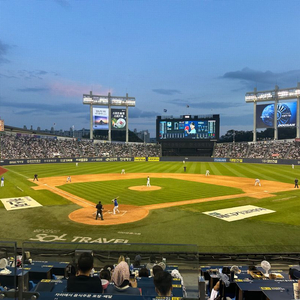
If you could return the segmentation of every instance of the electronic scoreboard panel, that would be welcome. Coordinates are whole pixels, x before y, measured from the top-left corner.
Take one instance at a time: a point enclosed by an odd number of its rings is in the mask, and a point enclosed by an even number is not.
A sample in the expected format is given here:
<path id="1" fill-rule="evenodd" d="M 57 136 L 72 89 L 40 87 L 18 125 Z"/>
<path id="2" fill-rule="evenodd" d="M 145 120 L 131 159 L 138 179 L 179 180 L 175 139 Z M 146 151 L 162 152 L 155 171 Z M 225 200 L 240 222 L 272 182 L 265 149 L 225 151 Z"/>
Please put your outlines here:
<path id="1" fill-rule="evenodd" d="M 197 116 L 185 115 L 178 117 L 164 117 L 158 116 L 156 121 L 156 125 L 157 141 L 168 140 L 219 140 L 219 132 L 220 120 L 219 115 L 205 116 Z"/>

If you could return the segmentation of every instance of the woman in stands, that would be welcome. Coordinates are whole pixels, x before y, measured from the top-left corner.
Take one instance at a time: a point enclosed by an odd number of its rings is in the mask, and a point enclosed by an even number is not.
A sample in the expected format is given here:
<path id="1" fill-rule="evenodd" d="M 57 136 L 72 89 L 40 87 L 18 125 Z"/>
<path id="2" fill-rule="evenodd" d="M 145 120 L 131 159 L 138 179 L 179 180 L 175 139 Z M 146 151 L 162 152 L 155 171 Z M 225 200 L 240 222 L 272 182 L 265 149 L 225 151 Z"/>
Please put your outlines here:
<path id="1" fill-rule="evenodd" d="M 106 294 L 127 294 L 140 295 L 140 291 L 139 289 L 132 286 L 131 287 L 130 279 L 130 275 L 129 268 L 127 263 L 123 261 L 121 261 L 115 268 L 112 277 L 112 282 L 114 283 L 109 285 L 106 290 Z"/>

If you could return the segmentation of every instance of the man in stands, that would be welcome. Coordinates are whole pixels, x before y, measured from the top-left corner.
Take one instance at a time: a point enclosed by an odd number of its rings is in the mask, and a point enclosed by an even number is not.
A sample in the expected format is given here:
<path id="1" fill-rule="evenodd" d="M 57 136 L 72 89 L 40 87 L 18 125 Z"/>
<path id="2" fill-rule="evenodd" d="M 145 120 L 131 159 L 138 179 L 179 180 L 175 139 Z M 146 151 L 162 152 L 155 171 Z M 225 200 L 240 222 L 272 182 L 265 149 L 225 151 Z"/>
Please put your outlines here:
<path id="1" fill-rule="evenodd" d="M 90 277 L 90 274 L 93 268 L 93 257 L 91 253 L 85 252 L 79 256 L 77 267 L 78 269 L 76 276 L 70 276 L 67 281 L 67 292 L 99 293 L 103 293 L 103 289 L 100 278 L 98 276 Z"/>
<path id="2" fill-rule="evenodd" d="M 159 297 L 167 297 L 171 296 L 172 292 L 172 277 L 170 273 L 165 271 L 162 271 L 155 274 L 154 279 L 155 290 Z"/>

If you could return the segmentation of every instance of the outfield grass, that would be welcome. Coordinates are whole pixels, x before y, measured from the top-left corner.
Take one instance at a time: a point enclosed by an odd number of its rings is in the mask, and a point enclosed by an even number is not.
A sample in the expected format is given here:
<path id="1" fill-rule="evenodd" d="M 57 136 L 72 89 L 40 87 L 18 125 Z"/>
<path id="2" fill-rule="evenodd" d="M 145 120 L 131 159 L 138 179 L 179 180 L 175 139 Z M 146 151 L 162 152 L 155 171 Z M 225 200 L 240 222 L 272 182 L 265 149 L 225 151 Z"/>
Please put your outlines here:
<path id="1" fill-rule="evenodd" d="M 271 251 L 300 251 L 300 226 L 299 222 L 300 210 L 300 203 L 299 190 L 279 193 L 273 197 L 262 199 L 256 199 L 247 197 L 181 206 L 150 211 L 148 217 L 138 222 L 111 226 L 93 226 L 76 223 L 68 219 L 68 214 L 80 207 L 49 191 L 35 191 L 30 188 L 35 184 L 27 179 L 33 179 L 33 174 L 37 173 L 40 177 L 63 176 L 82 174 L 113 173 L 119 173 L 124 168 L 127 173 L 149 173 L 152 185 L 158 185 L 162 187 L 160 191 L 145 192 L 129 191 L 127 186 L 140 185 L 146 185 L 146 179 L 81 183 L 65 185 L 60 188 L 94 202 L 101 200 L 104 204 L 109 203 L 113 197 L 120 196 L 120 206 L 123 200 L 127 204 L 142 205 L 202 198 L 224 195 L 242 193 L 239 189 L 166 178 L 162 179 L 152 178 L 150 173 L 183 173 L 183 162 L 113 162 L 111 163 L 79 163 L 78 167 L 73 164 L 62 164 L 11 166 L 7 167 L 8 171 L 5 175 L 5 187 L 0 189 L 1 198 L 25 196 L 30 196 L 43 205 L 42 207 L 13 211 L 6 211 L 0 201 L 1 236 L 0 240 L 15 240 L 20 243 L 25 240 L 38 239 L 47 235 L 59 236 L 65 242 L 78 242 L 83 241 L 82 237 L 91 237 L 90 241 L 107 242 L 113 243 L 118 239 L 126 242 L 139 243 L 173 243 L 197 244 L 200 251 L 211 252 L 219 252 L 230 251 L 236 252 Z M 212 175 L 218 175 L 253 178 L 291 183 L 292 188 L 295 177 L 300 177 L 300 168 L 287 166 L 251 164 L 209 163 L 198 163 L 186 162 L 187 174 L 204 174 L 206 169 L 210 169 Z M 275 210 L 275 213 L 264 215 L 229 223 L 203 214 L 202 212 L 218 209 L 240 206 L 249 204 Z"/>

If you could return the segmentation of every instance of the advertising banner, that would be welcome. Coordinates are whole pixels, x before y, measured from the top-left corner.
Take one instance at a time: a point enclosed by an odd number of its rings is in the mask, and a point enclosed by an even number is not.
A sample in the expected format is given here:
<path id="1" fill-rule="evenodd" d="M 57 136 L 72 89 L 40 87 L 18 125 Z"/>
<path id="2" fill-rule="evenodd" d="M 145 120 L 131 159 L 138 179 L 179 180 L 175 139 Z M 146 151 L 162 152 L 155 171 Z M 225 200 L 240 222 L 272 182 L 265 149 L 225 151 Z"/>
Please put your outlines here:
<path id="1" fill-rule="evenodd" d="M 2 202 L 6 210 L 15 210 L 20 209 L 37 207 L 42 206 L 42 205 L 29 196 L 26 196 L 24 197 L 6 198 L 0 199 Z"/>
<path id="2" fill-rule="evenodd" d="M 157 162 L 160 161 L 160 158 L 158 157 L 148 157 L 148 161 L 150 161 L 155 162 L 153 161 Z"/>
<path id="3" fill-rule="evenodd" d="M 295 127 L 297 118 L 297 102 L 289 102 L 285 103 L 277 103 L 277 124 L 278 128 L 283 127 Z M 257 128 L 274 128 L 274 104 L 265 104 L 263 105 L 257 105 L 256 110 L 256 124 Z"/>
<path id="4" fill-rule="evenodd" d="M 93 129 L 96 130 L 108 130 L 109 128 L 109 123 L 108 108 L 93 108 Z"/>
<path id="5" fill-rule="evenodd" d="M 146 161 L 146 157 L 134 157 L 134 161 Z"/>
<path id="6" fill-rule="evenodd" d="M 250 205 L 245 205 L 247 206 L 232 207 L 232 208 L 216 210 L 214 211 L 203 212 L 203 215 L 204 214 L 226 221 L 230 222 L 261 215 L 266 214 L 274 213 L 275 211 L 264 208 L 259 207 Z"/>
<path id="7" fill-rule="evenodd" d="M 112 130 L 125 130 L 126 128 L 126 109 L 111 109 L 111 126 Z"/>

